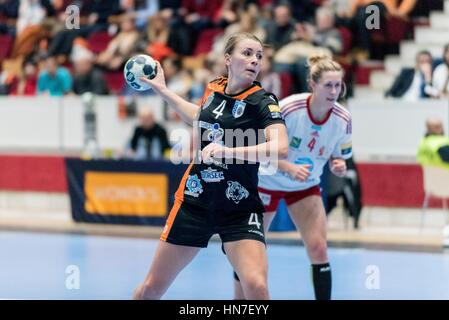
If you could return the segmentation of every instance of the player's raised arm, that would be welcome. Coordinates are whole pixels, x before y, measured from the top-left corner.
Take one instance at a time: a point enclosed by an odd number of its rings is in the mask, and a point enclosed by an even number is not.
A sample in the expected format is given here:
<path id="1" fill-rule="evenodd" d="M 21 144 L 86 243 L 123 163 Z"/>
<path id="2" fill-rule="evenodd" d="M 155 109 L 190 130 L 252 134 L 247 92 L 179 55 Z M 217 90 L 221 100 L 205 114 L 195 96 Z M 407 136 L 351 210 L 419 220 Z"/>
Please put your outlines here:
<path id="1" fill-rule="evenodd" d="M 178 95 L 167 88 L 165 80 L 164 72 L 160 63 L 156 60 L 157 68 L 157 73 L 155 77 L 151 80 L 144 77 L 140 78 L 141 81 L 150 84 L 155 92 L 157 92 L 168 104 L 171 107 L 178 113 L 179 113 L 183 120 L 191 124 L 196 117 L 201 107 L 187 101 Z"/>

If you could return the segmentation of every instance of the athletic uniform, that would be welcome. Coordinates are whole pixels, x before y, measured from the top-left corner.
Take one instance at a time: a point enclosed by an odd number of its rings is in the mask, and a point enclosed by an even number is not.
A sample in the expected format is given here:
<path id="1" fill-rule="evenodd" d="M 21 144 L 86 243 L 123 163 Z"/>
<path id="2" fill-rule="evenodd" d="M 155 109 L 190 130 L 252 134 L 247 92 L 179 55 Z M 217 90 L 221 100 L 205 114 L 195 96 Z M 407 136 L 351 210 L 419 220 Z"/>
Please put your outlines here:
<path id="1" fill-rule="evenodd" d="M 258 173 L 259 163 L 254 163 L 233 159 L 215 159 L 210 163 L 195 161 L 188 168 L 175 195 L 175 203 L 168 217 L 161 239 L 174 244 L 201 247 L 206 247 L 210 238 L 213 234 L 218 233 L 223 242 L 247 239 L 254 239 L 264 242 L 263 217 L 264 207 L 258 195 Z M 257 130 L 262 130 L 270 125 L 278 123 L 284 124 L 276 97 L 262 89 L 259 83 L 254 82 L 252 86 L 240 93 L 232 96 L 224 93 L 228 79 L 221 77 L 209 83 L 205 92 L 198 120 L 194 124 L 201 139 L 201 150 L 211 142 L 223 144 L 228 147 L 238 147 L 255 145 L 265 142 L 265 138 L 257 135 Z M 256 139 L 240 139 L 244 133 L 253 132 Z"/>
<path id="2" fill-rule="evenodd" d="M 282 116 L 286 123 L 289 140 L 288 162 L 299 164 L 307 164 L 311 166 L 308 170 L 312 172 L 306 181 L 302 182 L 291 178 L 288 173 L 278 170 L 272 175 L 267 174 L 270 165 L 261 165 L 259 179 L 259 193 L 267 212 L 275 211 L 279 202 L 284 197 L 288 206 L 310 195 L 320 195 L 319 183 L 323 168 L 330 157 L 347 159 L 352 156 L 352 140 L 351 116 L 347 109 L 336 103 L 323 120 L 319 122 L 314 120 L 310 111 L 310 93 L 292 95 L 280 101 Z"/>

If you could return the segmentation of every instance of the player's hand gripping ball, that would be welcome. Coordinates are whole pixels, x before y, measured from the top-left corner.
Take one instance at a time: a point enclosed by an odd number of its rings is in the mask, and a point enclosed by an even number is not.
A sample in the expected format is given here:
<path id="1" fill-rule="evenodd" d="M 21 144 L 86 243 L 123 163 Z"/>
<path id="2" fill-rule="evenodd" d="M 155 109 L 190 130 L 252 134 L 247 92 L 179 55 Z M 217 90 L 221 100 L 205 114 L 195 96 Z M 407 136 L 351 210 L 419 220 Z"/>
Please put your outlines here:
<path id="1" fill-rule="evenodd" d="M 157 71 L 157 66 L 155 61 L 151 56 L 141 54 L 133 57 L 128 60 L 125 65 L 124 70 L 124 75 L 125 79 L 129 86 L 136 90 L 140 91 L 144 91 L 150 89 L 151 87 L 149 84 L 141 81 L 140 78 L 143 77 L 147 78 L 151 80 L 156 77 Z"/>

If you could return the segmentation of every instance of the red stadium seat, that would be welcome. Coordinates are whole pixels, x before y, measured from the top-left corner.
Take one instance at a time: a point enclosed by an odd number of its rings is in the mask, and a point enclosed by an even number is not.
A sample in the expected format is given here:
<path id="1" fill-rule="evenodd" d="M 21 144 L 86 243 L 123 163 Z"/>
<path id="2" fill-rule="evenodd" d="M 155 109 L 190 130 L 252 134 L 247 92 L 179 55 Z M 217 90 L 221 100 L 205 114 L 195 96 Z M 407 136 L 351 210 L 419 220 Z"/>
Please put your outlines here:
<path id="1" fill-rule="evenodd" d="M 281 99 L 291 94 L 291 93 L 293 86 L 293 80 L 292 75 L 288 72 L 280 72 L 279 74 L 281 82 L 281 96 L 277 98 Z"/>
<path id="2" fill-rule="evenodd" d="M 343 44 L 343 49 L 340 55 L 344 56 L 350 52 L 352 44 L 352 35 L 350 30 L 344 27 L 340 27 L 339 30 L 340 33 L 342 38 Z"/>
<path id="3" fill-rule="evenodd" d="M 8 58 L 12 48 L 13 47 L 14 39 L 12 36 L 8 35 L 0 35 L 0 61 L 5 60 L 3 59 Z"/>
<path id="4" fill-rule="evenodd" d="M 194 56 L 205 54 L 209 53 L 211 51 L 215 37 L 223 33 L 223 29 L 217 28 L 213 28 L 215 29 L 208 29 L 204 30 L 199 34 L 194 51 Z"/>
<path id="5" fill-rule="evenodd" d="M 105 76 L 107 83 L 107 85 L 109 89 L 111 94 L 120 94 L 125 84 L 124 76 L 122 71 L 116 71 L 112 72 L 107 72 L 106 71 Z"/>
<path id="6" fill-rule="evenodd" d="M 96 54 L 97 54 L 105 50 L 107 47 L 112 38 L 107 32 L 102 31 L 100 32 L 96 32 L 90 35 L 88 39 L 88 45 L 90 50 Z"/>

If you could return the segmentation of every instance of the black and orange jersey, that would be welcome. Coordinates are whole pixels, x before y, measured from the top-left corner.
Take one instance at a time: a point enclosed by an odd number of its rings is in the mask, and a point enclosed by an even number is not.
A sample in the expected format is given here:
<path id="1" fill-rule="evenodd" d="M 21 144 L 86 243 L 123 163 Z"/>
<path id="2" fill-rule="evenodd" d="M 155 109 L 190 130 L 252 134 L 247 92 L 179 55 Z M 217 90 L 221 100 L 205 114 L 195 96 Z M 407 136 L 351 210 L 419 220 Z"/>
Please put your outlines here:
<path id="1" fill-rule="evenodd" d="M 219 143 L 231 148 L 255 145 L 265 142 L 264 129 L 270 125 L 278 123 L 284 124 L 277 99 L 273 94 L 268 93 L 256 82 L 240 93 L 233 95 L 225 94 L 227 79 L 222 77 L 209 83 L 205 91 L 198 119 L 194 124 L 199 140 L 198 146 L 202 149 L 210 143 Z M 178 202 L 186 201 L 197 206 L 213 210 L 263 212 L 264 208 L 260 200 L 257 189 L 259 164 L 235 159 L 215 159 L 211 164 L 201 163 L 197 160 L 190 166 L 176 194 Z"/>

